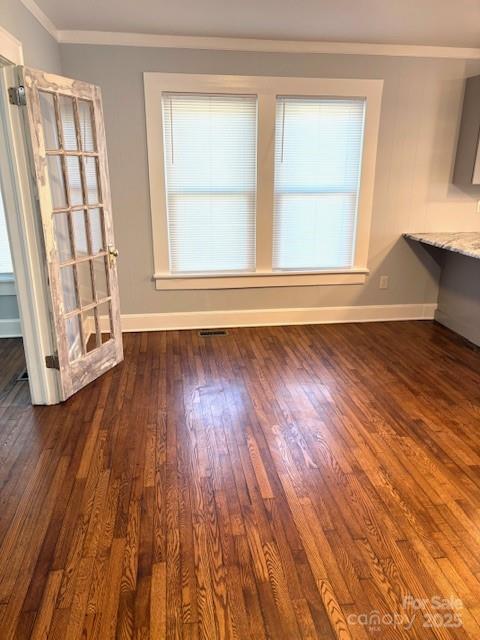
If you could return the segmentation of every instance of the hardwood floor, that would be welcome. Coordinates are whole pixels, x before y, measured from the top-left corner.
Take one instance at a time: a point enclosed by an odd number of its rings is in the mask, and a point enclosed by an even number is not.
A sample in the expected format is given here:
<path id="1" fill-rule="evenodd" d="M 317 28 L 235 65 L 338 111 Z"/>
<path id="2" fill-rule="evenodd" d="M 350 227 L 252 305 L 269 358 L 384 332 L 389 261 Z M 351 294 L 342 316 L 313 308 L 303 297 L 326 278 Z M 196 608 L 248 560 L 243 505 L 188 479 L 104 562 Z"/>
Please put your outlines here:
<path id="1" fill-rule="evenodd" d="M 33 408 L 11 404 L 0 415 L 0 638 L 100 638 L 322 639 L 335 638 L 480 638 L 480 354 L 446 330 L 427 321 L 228 330 L 229 336 L 202 338 L 195 331 L 125 335 L 126 362 L 61 406 Z"/>

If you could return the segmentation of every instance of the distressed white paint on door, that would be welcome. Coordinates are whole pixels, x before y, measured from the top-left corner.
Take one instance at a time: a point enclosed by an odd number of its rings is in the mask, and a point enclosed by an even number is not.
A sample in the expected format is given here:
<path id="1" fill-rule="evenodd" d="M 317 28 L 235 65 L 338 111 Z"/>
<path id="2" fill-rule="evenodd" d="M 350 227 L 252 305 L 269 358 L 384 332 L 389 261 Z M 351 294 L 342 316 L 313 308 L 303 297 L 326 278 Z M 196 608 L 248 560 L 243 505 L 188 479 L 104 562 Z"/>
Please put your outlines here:
<path id="1" fill-rule="evenodd" d="M 19 74 L 26 93 L 26 134 L 30 143 L 42 226 L 51 299 L 51 312 L 56 337 L 61 393 L 64 400 L 114 366 L 123 359 L 118 287 L 104 127 L 100 91 L 96 86 L 20 66 Z"/>

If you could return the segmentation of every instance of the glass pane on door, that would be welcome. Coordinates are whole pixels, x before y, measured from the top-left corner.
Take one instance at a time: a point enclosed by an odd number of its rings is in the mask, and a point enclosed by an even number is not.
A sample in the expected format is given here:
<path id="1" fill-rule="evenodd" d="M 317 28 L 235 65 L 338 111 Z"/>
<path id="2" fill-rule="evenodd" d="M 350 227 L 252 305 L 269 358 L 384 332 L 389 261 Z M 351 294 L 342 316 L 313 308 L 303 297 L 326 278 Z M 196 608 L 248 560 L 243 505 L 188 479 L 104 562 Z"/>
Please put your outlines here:
<path id="1" fill-rule="evenodd" d="M 106 257 L 102 256 L 93 260 L 95 281 L 96 297 L 97 301 L 102 300 L 109 296 L 108 284 L 107 271 L 107 261 Z"/>
<path id="2" fill-rule="evenodd" d="M 62 123 L 62 130 L 63 150 L 77 150 L 78 148 L 73 101 L 72 97 L 61 95 L 58 97 L 61 125 Z"/>
<path id="3" fill-rule="evenodd" d="M 70 237 L 69 222 L 69 212 L 54 213 L 54 226 L 56 245 L 60 262 L 65 262 L 73 258 L 72 246 Z"/>
<path id="4" fill-rule="evenodd" d="M 80 159 L 76 156 L 66 156 L 65 160 L 66 164 L 68 184 L 70 199 L 70 205 L 74 206 L 83 205 L 83 197 L 80 167 Z"/>
<path id="5" fill-rule="evenodd" d="M 47 166 L 48 170 L 52 205 L 54 209 L 59 209 L 66 208 L 67 203 L 61 156 L 55 155 L 49 155 L 47 159 Z"/>
<path id="6" fill-rule="evenodd" d="M 93 123 L 92 104 L 90 101 L 80 100 L 78 102 L 78 109 L 79 119 L 82 150 L 86 152 L 91 152 L 95 151 L 95 139 Z"/>
<path id="7" fill-rule="evenodd" d="M 86 353 L 93 351 L 100 343 L 97 337 L 96 318 L 96 308 L 92 308 L 82 313 L 82 322 L 84 334 L 84 342 Z"/>
<path id="8" fill-rule="evenodd" d="M 91 266 L 90 268 L 91 261 L 87 260 L 82 262 L 77 263 L 78 283 L 81 307 L 89 305 L 94 301 L 93 292 L 91 272 Z"/>
<path id="9" fill-rule="evenodd" d="M 88 215 L 89 215 L 92 254 L 96 254 L 106 249 L 105 248 L 103 229 L 103 211 L 97 207 L 93 209 L 89 209 Z"/>
<path id="10" fill-rule="evenodd" d="M 61 267 L 61 282 L 64 310 L 66 314 L 78 308 L 78 302 L 76 289 L 74 267 L 72 266 Z"/>
<path id="11" fill-rule="evenodd" d="M 97 309 L 101 330 L 101 340 L 102 344 L 109 341 L 112 337 L 111 322 L 111 306 L 110 302 L 106 302 L 98 305 Z"/>
<path id="12" fill-rule="evenodd" d="M 87 192 L 87 200 L 88 204 L 97 204 L 100 200 L 99 195 L 97 171 L 97 161 L 95 157 L 88 156 L 84 158 L 85 176 Z"/>
<path id="13" fill-rule="evenodd" d="M 45 148 L 48 150 L 59 150 L 59 144 L 56 117 L 54 95 L 40 90 L 39 94 L 39 98 L 42 120 Z"/>
<path id="14" fill-rule="evenodd" d="M 65 324 L 68 347 L 68 353 L 69 361 L 72 362 L 78 359 L 82 356 L 82 350 L 81 333 L 79 315 L 74 316 L 66 319 Z"/>
<path id="15" fill-rule="evenodd" d="M 75 254 L 78 256 L 85 256 L 89 254 L 87 238 L 85 215 L 85 211 L 83 210 L 77 210 L 72 212 L 72 219 L 73 233 L 75 248 Z"/>

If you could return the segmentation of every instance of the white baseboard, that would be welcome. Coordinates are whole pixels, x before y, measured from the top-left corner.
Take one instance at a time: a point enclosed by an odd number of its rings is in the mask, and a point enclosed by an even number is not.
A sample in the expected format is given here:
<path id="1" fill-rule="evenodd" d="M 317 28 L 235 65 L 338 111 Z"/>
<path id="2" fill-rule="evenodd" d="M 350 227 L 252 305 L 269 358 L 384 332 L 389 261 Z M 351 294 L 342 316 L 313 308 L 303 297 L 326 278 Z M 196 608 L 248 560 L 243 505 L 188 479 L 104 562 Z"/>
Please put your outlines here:
<path id="1" fill-rule="evenodd" d="M 437 304 L 407 304 L 403 305 L 379 305 L 340 307 L 261 309 L 173 313 L 137 314 L 124 314 L 121 318 L 123 332 L 129 332 L 234 327 L 276 326 L 289 325 L 390 321 L 434 319 Z M 22 337 L 20 319 L 0 319 L 0 338 Z M 106 318 L 101 317 L 100 322 L 101 330 L 107 330 Z"/>
<path id="2" fill-rule="evenodd" d="M 433 319 L 437 304 L 406 304 L 404 305 L 381 305 L 338 307 L 263 309 L 175 313 L 135 314 L 126 314 L 121 317 L 123 331 L 128 332 L 233 327 L 273 326 L 334 323 L 363 322 Z M 101 318 L 102 329 L 106 326 Z"/>
<path id="3" fill-rule="evenodd" d="M 21 325 L 19 319 L 0 319 L 0 338 L 22 337 Z"/>

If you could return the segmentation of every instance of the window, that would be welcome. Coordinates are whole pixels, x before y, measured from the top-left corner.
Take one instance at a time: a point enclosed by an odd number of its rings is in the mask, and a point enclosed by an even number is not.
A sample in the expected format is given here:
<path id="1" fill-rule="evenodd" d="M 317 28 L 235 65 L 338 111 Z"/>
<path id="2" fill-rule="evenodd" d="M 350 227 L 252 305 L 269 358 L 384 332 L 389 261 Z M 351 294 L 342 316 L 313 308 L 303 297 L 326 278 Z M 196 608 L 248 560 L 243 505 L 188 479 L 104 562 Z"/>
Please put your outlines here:
<path id="1" fill-rule="evenodd" d="M 308 97 L 278 97 L 276 112 L 274 229 L 273 234 L 273 269 L 304 270 L 332 268 L 351 268 L 354 257 L 354 245 L 364 118 L 364 100 Z"/>
<path id="2" fill-rule="evenodd" d="M 383 81 L 379 80 L 349 80 L 263 77 L 247 77 L 146 73 L 144 76 L 156 289 L 226 288 L 318 284 L 359 284 L 365 282 L 368 272 L 367 263 L 378 129 Z"/>
<path id="3" fill-rule="evenodd" d="M 164 153 L 170 268 L 172 273 L 250 271 L 255 270 L 256 146 L 256 96 L 202 95 L 166 93 L 162 96 L 164 131 Z"/>
<path id="4" fill-rule="evenodd" d="M 2 196 L 0 192 L 0 274 L 13 274 L 13 267 L 11 257 L 8 237 Z"/>

